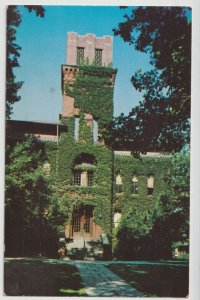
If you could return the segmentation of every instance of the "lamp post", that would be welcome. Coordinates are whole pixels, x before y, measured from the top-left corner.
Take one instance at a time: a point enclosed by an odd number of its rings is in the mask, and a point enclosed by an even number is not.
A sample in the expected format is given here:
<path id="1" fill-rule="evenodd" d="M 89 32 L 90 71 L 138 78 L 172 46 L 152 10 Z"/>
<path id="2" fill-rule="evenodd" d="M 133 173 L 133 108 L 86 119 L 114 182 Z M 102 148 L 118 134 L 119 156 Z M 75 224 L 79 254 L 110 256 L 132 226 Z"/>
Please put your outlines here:
<path id="1" fill-rule="evenodd" d="M 83 243 L 84 243 L 83 247 L 84 253 L 84 260 L 88 259 L 87 258 L 87 254 L 85 244 L 85 230 L 86 218 L 85 214 L 81 217 L 82 219 L 82 225 L 83 223 L 82 231 Z"/>

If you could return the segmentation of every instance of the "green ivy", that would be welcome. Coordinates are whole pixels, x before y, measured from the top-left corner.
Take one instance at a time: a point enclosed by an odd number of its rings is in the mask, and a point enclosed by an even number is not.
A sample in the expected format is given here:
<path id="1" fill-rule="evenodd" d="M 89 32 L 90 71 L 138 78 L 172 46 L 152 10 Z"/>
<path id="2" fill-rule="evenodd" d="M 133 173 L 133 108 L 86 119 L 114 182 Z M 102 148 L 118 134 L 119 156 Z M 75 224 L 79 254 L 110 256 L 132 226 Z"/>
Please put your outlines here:
<path id="1" fill-rule="evenodd" d="M 112 151 L 102 144 L 94 144 L 91 130 L 84 119 L 84 113 L 91 113 L 98 122 L 101 132 L 112 119 L 113 109 L 113 82 L 111 78 L 117 71 L 116 69 L 84 65 L 79 68 L 73 88 L 66 86 L 66 93 L 75 98 L 75 106 L 80 108 L 79 129 L 79 137 L 78 141 L 74 141 L 74 135 L 75 117 L 63 118 L 61 122 L 68 126 L 68 132 L 62 134 L 56 150 L 52 145 L 48 144 L 49 159 L 57 166 L 52 167 L 52 178 L 54 178 L 55 196 L 66 208 L 66 223 L 71 221 L 69 217 L 73 211 L 73 207 L 83 204 L 94 205 L 94 213 L 95 223 L 98 224 L 111 236 L 112 228 L 112 223 L 111 219 L 116 210 L 120 210 L 123 214 L 127 212 L 130 207 L 134 207 L 142 217 L 144 211 L 150 211 L 154 209 L 161 193 L 169 191 L 169 187 L 165 180 L 171 166 L 171 160 L 166 158 L 147 158 L 138 159 L 131 156 L 114 156 Z M 91 170 L 91 166 L 74 165 L 75 159 L 82 154 L 88 154 L 95 158 L 96 163 L 92 168 L 94 172 L 94 185 L 85 187 L 77 186 L 73 185 L 73 169 Z M 119 194 L 115 194 L 115 178 L 118 171 L 122 175 L 123 181 L 123 193 Z M 155 178 L 154 190 L 152 195 L 147 195 L 147 175 L 153 174 Z M 132 178 L 135 173 L 139 179 L 138 186 L 140 192 L 136 195 L 132 195 Z"/>
<path id="2" fill-rule="evenodd" d="M 169 192 L 170 187 L 166 180 L 166 176 L 170 174 L 171 164 L 171 159 L 167 158 L 155 158 L 145 157 L 138 159 L 131 156 L 115 156 L 114 167 L 115 177 L 119 171 L 123 180 L 123 193 L 117 194 L 116 195 L 114 186 L 114 210 L 121 210 L 122 212 L 126 212 L 130 206 L 134 206 L 136 208 L 140 211 L 146 211 L 154 209 L 160 194 L 165 192 Z M 152 195 L 147 195 L 147 178 L 149 174 L 154 174 L 154 189 Z M 138 179 L 138 194 L 132 194 L 132 181 L 133 175 L 137 175 Z"/>
<path id="3" fill-rule="evenodd" d="M 52 144 L 48 143 L 48 147 L 49 158 L 57 164 L 57 168 L 52 168 L 52 170 L 57 169 L 57 173 L 53 175 L 56 180 L 58 199 L 62 199 L 64 197 L 68 199 L 68 203 L 66 215 L 66 223 L 70 221 L 68 212 L 72 212 L 75 205 L 88 204 L 94 206 L 94 214 L 95 222 L 101 226 L 107 234 L 111 235 L 111 217 L 115 211 L 120 210 L 123 214 L 127 212 L 130 207 L 135 207 L 142 217 L 143 212 L 155 209 L 156 203 L 161 193 L 165 192 L 169 192 L 169 187 L 166 181 L 166 176 L 170 173 L 171 163 L 171 159 L 163 158 L 147 158 L 137 159 L 130 156 L 117 156 L 113 157 L 113 152 L 103 145 L 97 144 L 93 144 L 92 140 L 88 134 L 91 131 L 82 118 L 80 122 L 80 137 L 79 141 L 75 141 L 73 137 L 74 123 L 74 117 L 65 121 L 69 128 L 68 133 L 62 134 L 61 138 L 58 145 L 57 155 Z M 73 185 L 73 179 L 74 161 L 80 154 L 89 154 L 95 158 L 96 163 L 92 168 L 94 171 L 94 185 L 86 187 L 76 186 Z M 113 184 L 118 171 L 122 175 L 123 181 L 123 193 L 119 194 L 115 194 L 115 185 Z M 147 177 L 150 173 L 154 175 L 155 180 L 154 185 L 154 191 L 152 195 L 147 195 Z M 132 178 L 135 173 L 138 177 L 138 185 L 139 193 L 133 196 L 131 186 L 132 182 Z M 75 169 L 91 170 L 91 166 L 82 166 L 76 165 Z"/>
<path id="4" fill-rule="evenodd" d="M 75 98 L 75 106 L 79 108 L 81 112 L 90 113 L 93 115 L 94 119 L 98 120 L 100 132 L 112 121 L 113 111 L 113 91 L 114 85 L 111 79 L 113 75 L 117 73 L 117 69 L 110 68 L 106 67 L 99 67 L 84 65 L 86 66 L 79 66 L 79 71 L 72 89 L 66 85 L 65 90 L 68 95 Z"/>

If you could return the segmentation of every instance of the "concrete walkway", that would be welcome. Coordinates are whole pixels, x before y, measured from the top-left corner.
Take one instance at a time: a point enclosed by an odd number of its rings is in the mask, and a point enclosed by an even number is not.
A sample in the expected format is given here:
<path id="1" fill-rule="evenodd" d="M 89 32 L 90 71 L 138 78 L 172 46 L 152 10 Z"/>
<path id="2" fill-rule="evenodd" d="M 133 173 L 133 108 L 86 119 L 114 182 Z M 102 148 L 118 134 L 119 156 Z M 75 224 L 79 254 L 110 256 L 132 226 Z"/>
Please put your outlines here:
<path id="1" fill-rule="evenodd" d="M 141 297 L 144 295 L 138 291 L 131 286 L 118 276 L 113 273 L 102 264 L 100 264 L 93 262 L 87 262 L 77 261 L 73 263 L 79 270 L 80 274 L 82 278 L 85 289 L 88 296 L 109 297 L 117 296 L 122 297 Z"/>

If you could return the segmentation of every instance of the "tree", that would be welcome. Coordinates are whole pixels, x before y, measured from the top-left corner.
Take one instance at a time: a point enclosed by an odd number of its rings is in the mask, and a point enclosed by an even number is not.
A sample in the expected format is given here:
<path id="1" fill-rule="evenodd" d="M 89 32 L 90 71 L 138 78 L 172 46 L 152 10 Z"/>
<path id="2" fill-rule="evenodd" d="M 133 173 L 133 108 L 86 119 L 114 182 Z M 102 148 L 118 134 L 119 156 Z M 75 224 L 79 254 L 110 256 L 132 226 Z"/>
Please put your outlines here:
<path id="1" fill-rule="evenodd" d="M 134 87 L 143 94 L 143 101 L 130 112 L 128 116 L 122 115 L 116 119 L 110 127 L 105 138 L 107 142 L 120 148 L 125 147 L 130 149 L 134 152 L 144 152 L 150 150 L 177 151 L 181 149 L 185 144 L 189 143 L 190 124 L 189 120 L 190 116 L 191 82 L 191 23 L 187 15 L 189 8 L 179 7 L 139 7 L 132 10 L 131 15 L 125 15 L 125 22 L 119 23 L 118 28 L 114 29 L 114 34 L 119 35 L 127 42 L 134 45 L 136 50 L 149 54 L 152 70 L 143 73 L 140 69 L 132 76 L 131 81 Z"/>
<path id="2" fill-rule="evenodd" d="M 160 195 L 157 209 L 155 209 L 153 226 L 151 231 L 152 249 L 155 253 L 162 253 L 162 258 L 171 258 L 172 250 L 173 245 L 178 244 L 189 244 L 189 214 L 190 192 L 190 161 L 188 153 L 177 153 L 173 155 L 171 172 L 166 179 L 171 188 L 171 192 L 167 195 Z"/>
<path id="3" fill-rule="evenodd" d="M 130 207 L 128 211 L 123 215 L 121 220 L 118 226 L 114 231 L 114 255 L 119 259 L 150 259 L 149 242 L 148 244 L 149 235 L 152 225 L 152 213 L 146 211 L 135 209 L 134 207 Z"/>
<path id="4" fill-rule="evenodd" d="M 173 198 L 175 205 L 174 209 L 177 215 L 178 213 L 182 221 L 177 229 L 179 235 L 177 241 L 188 242 L 189 240 L 189 219 L 190 197 L 190 157 L 188 152 L 183 153 L 177 153 L 173 156 L 172 165 L 171 175 L 169 179 L 169 184 L 171 185 L 173 192 Z"/>
<path id="5" fill-rule="evenodd" d="M 158 199 L 153 211 L 137 211 L 134 207 L 130 207 L 129 211 L 125 213 L 115 233 L 115 255 L 121 259 L 151 259 L 156 260 L 161 259 L 168 259 L 172 257 L 172 248 L 176 243 L 189 244 L 189 205 L 190 183 L 190 163 L 188 153 L 182 153 L 180 154 L 174 154 L 172 160 L 172 166 L 169 173 L 166 178 L 166 183 L 169 187 L 168 193 L 161 193 Z"/>
<path id="6" fill-rule="evenodd" d="M 47 223 L 46 213 L 51 202 L 50 199 L 51 192 L 49 186 L 48 177 L 44 174 L 42 166 L 45 157 L 43 145 L 35 139 L 30 137 L 21 142 L 18 142 L 14 148 L 8 146 L 7 154 L 5 184 L 5 247 L 6 255 L 23 256 L 23 255 L 40 254 L 45 251 L 42 244 L 45 236 L 45 230 L 47 230 Z"/>
<path id="7" fill-rule="evenodd" d="M 22 87 L 23 81 L 16 81 L 16 77 L 14 74 L 14 69 L 20 66 L 18 60 L 20 56 L 21 47 L 16 44 L 16 37 L 17 29 L 20 24 L 22 20 L 20 12 L 16 5 L 10 5 L 7 9 L 7 38 L 6 57 L 7 61 L 6 66 L 6 117 L 9 119 L 12 112 L 12 108 L 14 103 L 20 100 L 22 98 L 18 94 L 19 89 Z M 40 17 L 44 17 L 45 10 L 42 6 L 24 5 L 30 11 L 28 12 L 35 11 L 36 15 Z"/>

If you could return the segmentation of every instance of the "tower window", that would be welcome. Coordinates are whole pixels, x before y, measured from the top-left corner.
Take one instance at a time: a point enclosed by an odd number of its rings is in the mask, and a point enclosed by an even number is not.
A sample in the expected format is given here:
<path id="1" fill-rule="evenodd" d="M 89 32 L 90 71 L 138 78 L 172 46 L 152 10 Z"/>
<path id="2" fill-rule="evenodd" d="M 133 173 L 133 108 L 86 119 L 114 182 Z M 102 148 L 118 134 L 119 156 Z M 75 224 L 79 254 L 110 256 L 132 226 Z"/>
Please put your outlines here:
<path id="1" fill-rule="evenodd" d="M 84 61 L 84 48 L 82 47 L 78 47 L 77 50 L 77 65 L 79 65 L 83 63 Z"/>
<path id="2" fill-rule="evenodd" d="M 132 193 L 134 194 L 138 194 L 138 177 L 134 175 L 132 179 Z"/>
<path id="3" fill-rule="evenodd" d="M 98 66 L 102 66 L 102 49 L 95 49 L 95 64 Z"/>

